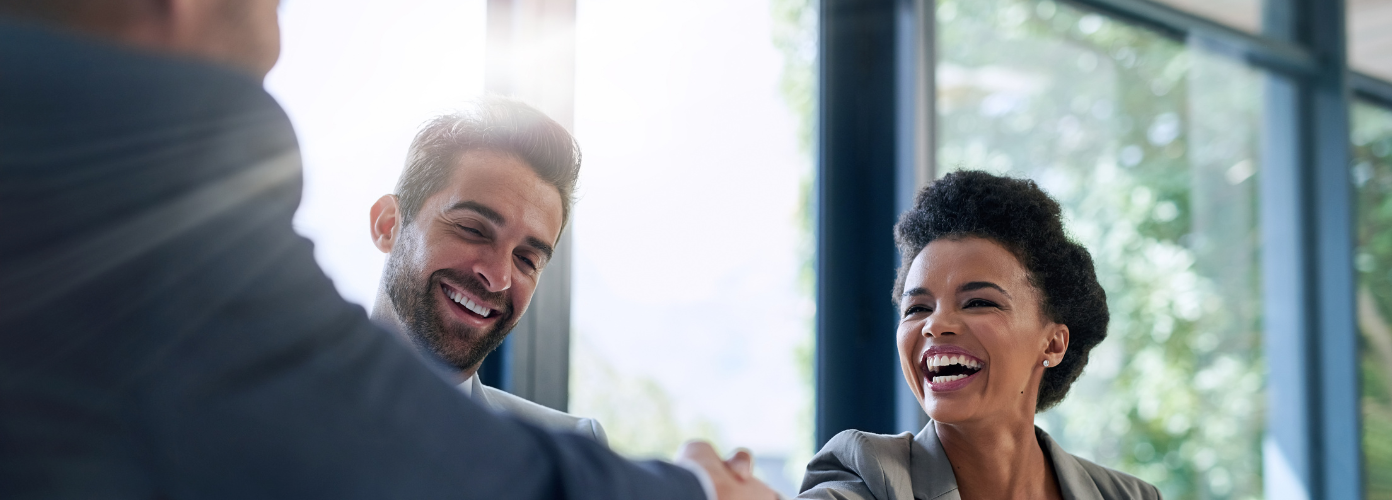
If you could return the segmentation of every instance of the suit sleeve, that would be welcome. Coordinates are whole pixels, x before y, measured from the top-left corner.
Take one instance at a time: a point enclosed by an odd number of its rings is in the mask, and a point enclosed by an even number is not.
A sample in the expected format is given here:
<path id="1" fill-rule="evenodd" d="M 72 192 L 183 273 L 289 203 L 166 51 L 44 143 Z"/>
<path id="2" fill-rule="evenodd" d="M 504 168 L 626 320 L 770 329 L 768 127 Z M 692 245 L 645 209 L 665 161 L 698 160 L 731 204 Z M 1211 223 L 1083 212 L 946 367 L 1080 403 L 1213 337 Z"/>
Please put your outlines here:
<path id="1" fill-rule="evenodd" d="M 849 430 L 836 434 L 808 463 L 798 499 L 835 500 L 880 500 L 871 489 L 870 485 L 883 482 L 875 457 L 867 455 L 866 441 L 860 431 Z"/>

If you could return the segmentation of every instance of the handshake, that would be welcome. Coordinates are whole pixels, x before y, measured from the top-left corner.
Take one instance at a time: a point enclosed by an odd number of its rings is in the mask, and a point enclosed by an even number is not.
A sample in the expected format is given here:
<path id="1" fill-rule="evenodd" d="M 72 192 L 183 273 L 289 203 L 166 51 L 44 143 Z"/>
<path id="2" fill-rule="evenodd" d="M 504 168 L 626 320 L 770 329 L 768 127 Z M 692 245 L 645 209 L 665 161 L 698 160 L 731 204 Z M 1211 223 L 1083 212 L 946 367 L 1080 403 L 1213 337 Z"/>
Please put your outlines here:
<path id="1" fill-rule="evenodd" d="M 702 481 L 708 496 L 715 500 L 768 500 L 780 498 L 778 494 L 753 476 L 753 457 L 748 451 L 738 450 L 727 460 L 721 460 L 710 444 L 702 441 L 691 441 L 684 444 L 678 452 L 675 463 L 688 468 L 698 468 L 706 473 L 709 482 Z"/>

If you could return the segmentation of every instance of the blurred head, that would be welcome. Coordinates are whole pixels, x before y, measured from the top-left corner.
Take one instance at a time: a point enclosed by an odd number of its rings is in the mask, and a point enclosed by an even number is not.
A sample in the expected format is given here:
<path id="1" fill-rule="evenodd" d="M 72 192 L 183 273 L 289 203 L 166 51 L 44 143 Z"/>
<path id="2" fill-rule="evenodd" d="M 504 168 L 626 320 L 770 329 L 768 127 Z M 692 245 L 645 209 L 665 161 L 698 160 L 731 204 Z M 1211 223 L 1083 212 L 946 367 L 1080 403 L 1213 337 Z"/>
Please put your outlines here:
<path id="1" fill-rule="evenodd" d="M 439 117 L 426 124 L 410 146 L 407 162 L 395 194 L 382 196 L 371 209 L 371 233 L 377 247 L 388 255 L 373 317 L 396 322 L 415 345 L 434 354 L 469 376 L 490 352 L 498 346 L 525 312 L 566 222 L 581 158 L 574 139 L 562 126 L 526 104 L 499 98 L 486 98 L 475 103 L 463 112 Z"/>
<path id="2" fill-rule="evenodd" d="M 896 226 L 896 239 L 905 264 L 899 270 L 894 296 L 901 315 L 897 342 L 903 373 L 929 417 L 948 424 L 996 419 L 1027 419 L 1061 401 L 1086 364 L 1090 350 L 1105 337 L 1108 317 L 1105 294 L 1096 278 L 1090 254 L 1064 234 L 1060 206 L 1031 181 L 995 176 L 980 171 L 954 172 L 924 188 Z"/>
<path id="3" fill-rule="evenodd" d="M 261 78 L 273 67 L 279 55 L 280 41 L 277 14 L 279 0 L 0 0 L 0 16 L 36 21 L 146 49 L 192 57 L 230 66 Z"/>

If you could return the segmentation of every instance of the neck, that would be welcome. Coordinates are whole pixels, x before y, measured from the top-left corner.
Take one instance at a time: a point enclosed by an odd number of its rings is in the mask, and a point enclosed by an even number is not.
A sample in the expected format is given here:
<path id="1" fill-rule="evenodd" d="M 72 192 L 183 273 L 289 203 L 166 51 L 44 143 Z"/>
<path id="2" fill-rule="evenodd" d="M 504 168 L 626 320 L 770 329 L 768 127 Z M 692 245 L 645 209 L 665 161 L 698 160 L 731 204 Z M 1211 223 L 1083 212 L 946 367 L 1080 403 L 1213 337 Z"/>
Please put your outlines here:
<path id="1" fill-rule="evenodd" d="M 1060 491 L 1052 466 L 1038 443 L 1031 419 L 1002 425 L 998 422 L 983 423 L 975 422 L 952 424 L 933 422 L 941 443 L 952 465 L 963 500 L 992 498 L 1049 499 L 1060 498 Z"/>
<path id="2" fill-rule="evenodd" d="M 457 380 L 461 383 L 468 380 L 476 374 L 482 363 L 480 363 L 473 366 L 465 369 L 458 372 L 458 376 Z"/>

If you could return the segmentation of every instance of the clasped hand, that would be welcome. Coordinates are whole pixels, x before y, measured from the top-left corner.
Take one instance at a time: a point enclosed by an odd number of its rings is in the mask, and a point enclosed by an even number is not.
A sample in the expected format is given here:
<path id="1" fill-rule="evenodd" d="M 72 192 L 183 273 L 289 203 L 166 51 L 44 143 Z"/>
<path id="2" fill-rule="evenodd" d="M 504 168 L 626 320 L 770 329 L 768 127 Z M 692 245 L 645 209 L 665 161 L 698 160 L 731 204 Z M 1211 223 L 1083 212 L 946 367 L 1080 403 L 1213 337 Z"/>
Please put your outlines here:
<path id="1" fill-rule="evenodd" d="M 707 472 L 713 484 L 718 500 L 775 500 L 781 498 L 772 489 L 753 476 L 753 457 L 747 450 L 738 450 L 727 460 L 722 460 L 710 444 L 703 441 L 689 441 L 682 446 L 676 457 L 678 461 L 696 464 Z"/>

